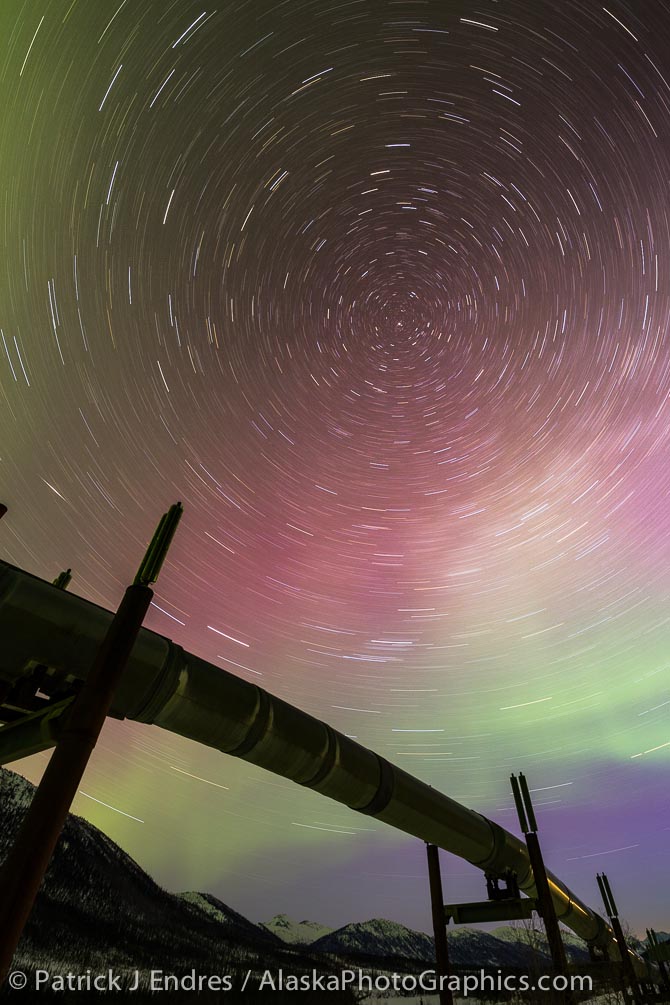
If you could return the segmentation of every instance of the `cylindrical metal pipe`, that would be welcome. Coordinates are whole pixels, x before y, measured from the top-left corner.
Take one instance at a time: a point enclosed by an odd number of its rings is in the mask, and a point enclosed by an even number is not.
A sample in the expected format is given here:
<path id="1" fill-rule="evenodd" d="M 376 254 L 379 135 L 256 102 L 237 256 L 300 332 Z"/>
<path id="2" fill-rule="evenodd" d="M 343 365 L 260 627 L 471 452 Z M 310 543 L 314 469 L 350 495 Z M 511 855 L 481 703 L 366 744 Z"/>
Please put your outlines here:
<path id="1" fill-rule="evenodd" d="M 161 727 L 270 770 L 466 860 L 485 871 L 501 874 L 510 868 L 517 873 L 520 888 L 532 897 L 536 893 L 525 843 L 496 824 L 436 790 L 322 722 L 252 684 L 187 652 L 156 633 L 142 629 L 112 707 L 115 714 Z M 112 616 L 109 611 L 0 561 L 0 690 L 3 682 L 11 686 L 38 664 L 47 666 L 62 688 L 63 675 L 85 680 Z M 611 945 L 614 935 L 602 917 L 584 904 L 551 873 L 547 874 L 558 918 L 588 943 L 604 947 Z M 49 694 L 49 678 L 39 687 Z"/>

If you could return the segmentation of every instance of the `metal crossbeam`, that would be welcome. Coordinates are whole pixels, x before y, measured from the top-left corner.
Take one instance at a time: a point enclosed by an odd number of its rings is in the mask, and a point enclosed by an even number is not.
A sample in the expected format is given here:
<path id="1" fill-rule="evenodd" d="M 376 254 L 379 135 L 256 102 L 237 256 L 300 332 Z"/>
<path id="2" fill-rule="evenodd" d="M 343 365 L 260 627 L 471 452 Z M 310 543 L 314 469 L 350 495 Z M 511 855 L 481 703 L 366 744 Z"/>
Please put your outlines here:
<path id="1" fill-rule="evenodd" d="M 4 765 L 55 746 L 65 723 L 67 713 L 76 697 L 73 695 L 63 700 L 49 705 L 45 708 L 21 717 L 0 728 L 0 765 Z"/>
<path id="2" fill-rule="evenodd" d="M 537 908 L 535 898 L 512 898 L 498 901 L 484 901 L 444 906 L 445 920 L 447 925 L 452 919 L 455 925 L 530 919 Z"/>

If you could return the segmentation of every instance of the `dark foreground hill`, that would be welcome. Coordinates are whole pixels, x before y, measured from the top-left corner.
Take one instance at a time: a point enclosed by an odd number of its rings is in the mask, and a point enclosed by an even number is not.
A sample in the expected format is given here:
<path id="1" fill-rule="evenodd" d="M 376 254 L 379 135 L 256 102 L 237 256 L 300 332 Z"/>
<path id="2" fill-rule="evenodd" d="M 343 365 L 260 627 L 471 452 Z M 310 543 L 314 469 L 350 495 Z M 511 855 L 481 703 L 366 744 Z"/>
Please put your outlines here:
<path id="1" fill-rule="evenodd" d="M 329 968 L 305 951 L 286 944 L 209 894 L 172 894 L 159 887 L 128 855 L 93 825 L 70 814 L 14 961 L 14 967 L 30 973 L 39 968 L 54 974 L 114 971 L 121 975 L 124 989 L 133 984 L 136 970 L 147 976 L 153 969 L 172 974 L 187 974 L 192 970 L 205 975 L 243 974 L 249 969 L 260 975 L 267 969 L 303 973 L 315 966 L 321 971 Z M 4 859 L 35 788 L 20 775 L 0 768 L 0 863 Z M 256 997 L 228 994 L 225 1001 L 255 1002 Z M 71 992 L 71 1001 L 88 1001 L 85 992 Z M 274 994 L 273 1001 L 301 1000 L 297 997 Z M 328 997 L 330 1003 L 350 1001 L 336 994 Z M 191 994 L 182 994 L 173 1000 L 191 999 Z M 139 1003 L 138 993 L 127 998 Z M 90 1001 L 101 998 L 93 992 Z M 0 996 L 14 997 L 5 990 Z M 28 997 L 15 996 L 25 1002 Z"/>

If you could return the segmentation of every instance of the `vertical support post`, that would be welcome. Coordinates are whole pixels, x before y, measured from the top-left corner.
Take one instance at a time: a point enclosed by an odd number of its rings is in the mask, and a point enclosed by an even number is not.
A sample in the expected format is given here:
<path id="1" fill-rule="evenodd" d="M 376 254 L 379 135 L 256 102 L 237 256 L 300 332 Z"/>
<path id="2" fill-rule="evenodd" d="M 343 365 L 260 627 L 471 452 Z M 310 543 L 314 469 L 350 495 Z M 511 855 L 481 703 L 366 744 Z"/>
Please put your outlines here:
<path id="1" fill-rule="evenodd" d="M 633 1001 L 638 1005 L 642 1003 L 641 989 L 632 966 L 628 948 L 619 917 L 617 908 L 607 876 L 603 873 L 596 876 L 604 907 L 614 931 L 621 960 L 624 983 L 629 986 Z"/>
<path id="2" fill-rule="evenodd" d="M 72 570 L 69 568 L 63 571 L 52 581 L 52 585 L 60 589 L 66 590 L 72 579 Z"/>
<path id="3" fill-rule="evenodd" d="M 510 781 L 521 828 L 524 833 L 537 894 L 537 907 L 543 921 L 555 973 L 561 976 L 567 976 L 567 959 L 548 879 L 537 832 L 538 828 L 526 779 L 521 772 L 518 778 L 512 773 Z M 566 990 L 562 999 L 568 1005 L 572 1003 L 572 994 Z"/>
<path id="4" fill-rule="evenodd" d="M 426 844 L 427 854 L 433 925 L 435 946 L 436 966 L 438 978 L 449 976 L 450 972 L 447 935 L 438 847 L 433 844 Z M 440 1005 L 453 1005 L 453 995 L 449 988 L 440 989 L 439 996 Z"/>
<path id="5" fill-rule="evenodd" d="M 660 959 L 657 963 L 661 977 L 662 983 L 666 991 L 670 991 L 670 979 L 666 962 Z M 650 946 L 659 946 L 657 934 L 654 929 L 647 929 L 646 931 L 648 942 Z"/>
<path id="6" fill-rule="evenodd" d="M 610 919 L 620 951 L 622 959 L 622 965 L 624 980 L 630 988 L 633 1002 L 637 1005 L 641 1005 L 642 1001 L 638 982 L 631 965 L 627 946 L 619 917 L 614 917 Z"/>
<path id="7" fill-rule="evenodd" d="M 15 951 L 82 777 L 113 701 L 114 695 L 134 646 L 153 595 L 148 583 L 155 581 L 182 512 L 181 504 L 175 504 L 162 519 L 133 584 L 129 586 L 102 642 L 93 665 L 73 705 L 62 734 L 20 827 L 8 856 L 0 872 L 0 986 L 8 972 Z"/>

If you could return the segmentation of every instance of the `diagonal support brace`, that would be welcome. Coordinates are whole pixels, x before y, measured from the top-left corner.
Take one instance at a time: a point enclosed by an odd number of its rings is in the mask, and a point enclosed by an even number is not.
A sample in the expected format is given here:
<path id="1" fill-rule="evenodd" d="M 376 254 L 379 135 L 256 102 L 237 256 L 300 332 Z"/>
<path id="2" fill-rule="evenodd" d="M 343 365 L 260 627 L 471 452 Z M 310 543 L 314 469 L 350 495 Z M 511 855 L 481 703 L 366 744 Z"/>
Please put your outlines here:
<path id="1" fill-rule="evenodd" d="M 75 696 L 73 695 L 61 701 L 49 705 L 45 708 L 26 715 L 0 728 L 0 765 L 4 765 L 55 746 L 64 726 Z"/>

